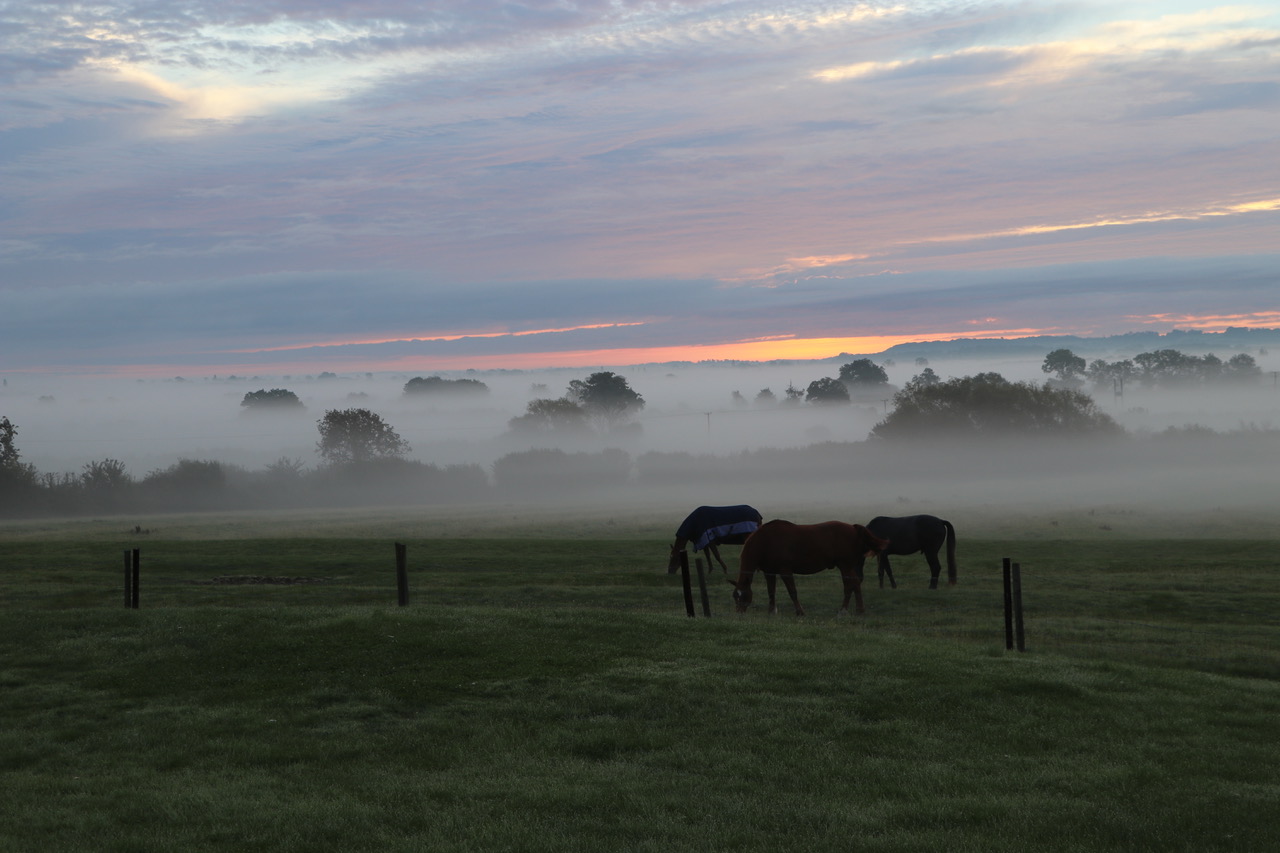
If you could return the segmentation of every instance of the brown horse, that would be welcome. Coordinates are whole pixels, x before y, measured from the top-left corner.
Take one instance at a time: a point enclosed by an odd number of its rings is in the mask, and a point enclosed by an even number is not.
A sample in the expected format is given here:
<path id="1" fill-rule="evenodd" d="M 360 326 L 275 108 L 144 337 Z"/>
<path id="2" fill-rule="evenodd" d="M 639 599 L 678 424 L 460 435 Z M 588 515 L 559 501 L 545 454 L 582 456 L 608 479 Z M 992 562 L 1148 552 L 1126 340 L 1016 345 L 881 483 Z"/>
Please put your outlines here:
<path id="1" fill-rule="evenodd" d="M 890 543 L 873 535 L 862 525 L 833 521 L 810 525 L 798 525 L 784 520 L 774 520 L 763 525 L 749 537 L 742 550 L 738 580 L 729 582 L 734 586 L 733 598 L 737 612 L 745 612 L 752 602 L 751 582 L 755 571 L 764 571 L 769 595 L 769 613 L 776 613 L 775 589 L 777 576 L 781 576 L 799 617 L 805 614 L 798 600 L 794 579 L 794 574 L 814 574 L 833 567 L 840 569 L 843 582 L 843 601 L 839 613 L 846 616 L 851 595 L 855 598 L 857 613 L 865 613 L 861 589 L 864 561 L 869 556 L 875 556 Z"/>

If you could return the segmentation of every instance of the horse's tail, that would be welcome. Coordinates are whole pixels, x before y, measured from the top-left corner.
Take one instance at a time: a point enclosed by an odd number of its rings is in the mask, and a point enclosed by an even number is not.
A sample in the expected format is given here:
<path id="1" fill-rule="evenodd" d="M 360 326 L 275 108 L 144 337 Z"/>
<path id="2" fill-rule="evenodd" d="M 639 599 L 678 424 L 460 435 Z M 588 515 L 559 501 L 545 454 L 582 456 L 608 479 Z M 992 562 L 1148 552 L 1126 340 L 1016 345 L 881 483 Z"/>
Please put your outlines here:
<path id="1" fill-rule="evenodd" d="M 948 581 L 950 585 L 955 585 L 957 581 L 956 542 L 956 534 L 953 526 L 949 521 L 941 520 L 946 529 L 946 546 L 948 577 Z"/>

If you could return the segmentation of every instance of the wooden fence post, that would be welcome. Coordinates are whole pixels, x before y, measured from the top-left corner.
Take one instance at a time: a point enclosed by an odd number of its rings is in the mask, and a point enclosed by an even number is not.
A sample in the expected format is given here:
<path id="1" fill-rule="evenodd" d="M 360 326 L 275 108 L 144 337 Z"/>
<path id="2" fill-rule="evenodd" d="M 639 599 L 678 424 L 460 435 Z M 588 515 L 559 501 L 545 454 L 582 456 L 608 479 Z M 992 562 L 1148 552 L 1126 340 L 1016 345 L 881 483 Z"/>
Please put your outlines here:
<path id="1" fill-rule="evenodd" d="M 1012 590 L 1016 640 L 1018 652 L 1025 652 L 1025 641 L 1021 587 L 1020 564 L 1014 563 L 1012 567 Z"/>
<path id="2" fill-rule="evenodd" d="M 1011 651 L 1014 647 L 1012 579 L 1010 558 L 1006 557 L 1002 559 L 1003 573 L 1004 597 L 1004 613 L 1006 649 Z"/>
<path id="3" fill-rule="evenodd" d="M 139 609 L 139 601 L 140 550 L 135 549 L 123 551 L 124 563 L 124 606 L 129 609 Z"/>
<path id="4" fill-rule="evenodd" d="M 690 618 L 696 617 L 693 601 L 688 556 L 686 551 L 681 551 L 679 558 L 681 570 L 683 591 L 687 613 Z"/>
<path id="5" fill-rule="evenodd" d="M 702 559 L 698 557 L 695 561 L 700 590 L 703 615 L 709 618 L 711 615 L 707 583 Z M 710 559 L 707 562 L 707 568 L 710 569 Z"/>
<path id="6" fill-rule="evenodd" d="M 395 543 L 396 565 L 396 574 L 398 598 L 398 605 L 403 607 L 408 605 L 409 595 L 407 568 L 407 549 L 405 545 L 400 543 Z"/>

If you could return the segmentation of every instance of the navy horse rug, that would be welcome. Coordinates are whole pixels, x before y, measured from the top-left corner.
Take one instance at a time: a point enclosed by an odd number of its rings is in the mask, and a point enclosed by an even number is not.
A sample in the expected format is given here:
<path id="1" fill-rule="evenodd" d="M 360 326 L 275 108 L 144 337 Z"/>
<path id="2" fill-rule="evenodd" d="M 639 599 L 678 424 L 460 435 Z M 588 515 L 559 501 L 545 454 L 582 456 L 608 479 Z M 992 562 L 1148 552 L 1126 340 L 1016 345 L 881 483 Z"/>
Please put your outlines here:
<path id="1" fill-rule="evenodd" d="M 674 573 L 679 554 L 684 552 L 686 545 L 691 544 L 695 552 L 705 550 L 720 563 L 722 570 L 728 571 L 717 549 L 718 545 L 740 545 L 758 529 L 763 520 L 758 510 L 748 505 L 731 506 L 700 506 L 687 516 L 677 530 L 675 541 L 671 548 L 668 572 Z"/>
<path id="2" fill-rule="evenodd" d="M 748 505 L 731 506 L 700 506 L 685 519 L 676 532 L 677 540 L 683 539 L 686 543 L 690 543 L 695 551 L 704 550 L 708 545 L 729 544 L 742 544 L 750 534 L 756 531 L 762 522 L 762 516 L 756 509 Z"/>

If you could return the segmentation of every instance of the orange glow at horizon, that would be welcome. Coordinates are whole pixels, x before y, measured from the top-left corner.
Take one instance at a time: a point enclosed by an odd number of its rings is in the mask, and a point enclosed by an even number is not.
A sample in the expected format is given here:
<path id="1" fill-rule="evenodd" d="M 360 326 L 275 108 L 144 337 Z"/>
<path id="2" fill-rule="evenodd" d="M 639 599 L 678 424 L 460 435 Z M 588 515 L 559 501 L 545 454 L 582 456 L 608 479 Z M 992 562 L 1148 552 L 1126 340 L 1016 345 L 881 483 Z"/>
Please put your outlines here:
<path id="1" fill-rule="evenodd" d="M 261 364 L 180 364 L 111 366 L 50 369 L 46 372 L 75 372 L 145 378 L 229 376 L 300 376 L 322 372 L 416 372 L 505 369 L 520 370 L 615 367 L 668 362 L 807 360 L 830 358 L 845 353 L 877 353 L 899 344 L 941 340 L 1019 337 L 1054 333 L 1043 329 L 991 329 L 978 331 L 811 338 L 784 336 L 705 345 L 677 345 L 673 346 L 447 356 L 404 356 L 392 359 L 327 357 L 322 359 Z M 243 352 L 287 351 L 293 347 L 238 351 Z"/>
<path id="2" fill-rule="evenodd" d="M 988 330 L 979 332 L 810 338 L 783 336 L 707 345 L 683 345 L 528 353 L 512 353 L 477 356 L 435 357 L 410 356 L 376 362 L 380 366 L 360 369 L 401 371 L 439 369 L 524 369 L 614 366 L 672 362 L 804 360 L 830 358 L 845 353 L 876 353 L 898 344 L 960 338 L 993 338 L 1044 334 L 1041 329 L 1017 329 L 1013 330 Z"/>

